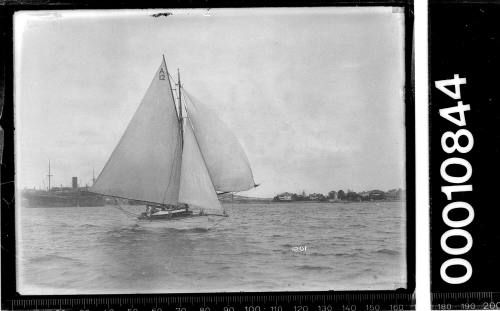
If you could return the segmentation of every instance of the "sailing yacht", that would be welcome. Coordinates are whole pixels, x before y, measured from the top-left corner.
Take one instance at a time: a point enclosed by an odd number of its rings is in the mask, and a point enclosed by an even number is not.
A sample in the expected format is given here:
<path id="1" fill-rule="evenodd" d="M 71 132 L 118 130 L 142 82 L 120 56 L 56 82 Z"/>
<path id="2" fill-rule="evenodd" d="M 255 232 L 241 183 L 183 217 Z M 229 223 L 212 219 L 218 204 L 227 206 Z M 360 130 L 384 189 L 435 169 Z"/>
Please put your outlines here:
<path id="1" fill-rule="evenodd" d="M 106 196 L 142 202 L 147 208 L 138 218 L 139 223 L 153 223 L 169 227 L 181 227 L 204 224 L 218 217 L 226 217 L 227 214 L 218 199 L 217 194 L 243 191 L 256 187 L 248 159 L 238 140 L 224 123 L 211 110 L 191 96 L 181 83 L 178 70 L 176 94 L 175 98 L 170 75 L 164 57 L 144 97 L 121 138 L 90 191 Z"/>

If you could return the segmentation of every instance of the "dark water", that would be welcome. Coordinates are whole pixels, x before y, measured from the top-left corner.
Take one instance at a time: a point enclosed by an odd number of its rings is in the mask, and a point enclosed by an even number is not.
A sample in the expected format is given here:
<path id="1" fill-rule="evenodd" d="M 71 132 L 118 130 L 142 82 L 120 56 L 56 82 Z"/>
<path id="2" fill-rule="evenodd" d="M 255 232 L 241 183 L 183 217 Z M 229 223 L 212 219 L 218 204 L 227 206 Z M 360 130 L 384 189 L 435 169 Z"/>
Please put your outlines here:
<path id="1" fill-rule="evenodd" d="M 19 212 L 18 241 L 18 291 L 25 294 L 187 292 L 246 291 L 393 289 L 406 286 L 405 223 L 404 203 L 400 202 L 333 204 L 332 203 L 244 204 L 225 205 L 230 216 L 214 228 L 207 230 L 200 229 L 182 230 L 159 228 L 141 228 L 134 219 L 111 207 L 49 208 L 21 208 Z M 305 246 L 306 250 L 302 252 L 293 251 L 295 246 Z M 136 213 L 140 207 L 127 207 Z"/>

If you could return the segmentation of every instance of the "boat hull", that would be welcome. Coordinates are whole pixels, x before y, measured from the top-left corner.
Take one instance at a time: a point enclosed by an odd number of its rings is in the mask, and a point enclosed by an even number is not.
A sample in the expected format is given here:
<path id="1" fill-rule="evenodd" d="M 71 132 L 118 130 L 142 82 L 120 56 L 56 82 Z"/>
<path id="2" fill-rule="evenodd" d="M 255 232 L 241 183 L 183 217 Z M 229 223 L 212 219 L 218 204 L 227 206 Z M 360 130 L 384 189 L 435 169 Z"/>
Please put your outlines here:
<path id="1" fill-rule="evenodd" d="M 216 226 L 226 218 L 224 217 L 208 215 L 190 215 L 185 217 L 161 218 L 138 219 L 138 225 L 145 228 L 169 228 L 182 230 L 195 229 L 201 229 L 208 230 Z"/>

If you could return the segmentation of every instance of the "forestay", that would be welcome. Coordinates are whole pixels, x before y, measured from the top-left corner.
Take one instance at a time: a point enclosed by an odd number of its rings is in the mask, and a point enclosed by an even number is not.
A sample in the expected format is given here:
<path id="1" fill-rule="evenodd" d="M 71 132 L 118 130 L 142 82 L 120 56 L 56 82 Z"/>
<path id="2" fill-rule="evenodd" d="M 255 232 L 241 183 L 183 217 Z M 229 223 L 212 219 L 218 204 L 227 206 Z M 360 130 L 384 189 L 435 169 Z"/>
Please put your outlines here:
<path id="1" fill-rule="evenodd" d="M 100 194 L 163 204 L 177 204 L 179 194 L 181 159 L 181 134 L 176 110 L 165 61 L 163 61 L 125 132 L 91 190 L 93 192 Z"/>

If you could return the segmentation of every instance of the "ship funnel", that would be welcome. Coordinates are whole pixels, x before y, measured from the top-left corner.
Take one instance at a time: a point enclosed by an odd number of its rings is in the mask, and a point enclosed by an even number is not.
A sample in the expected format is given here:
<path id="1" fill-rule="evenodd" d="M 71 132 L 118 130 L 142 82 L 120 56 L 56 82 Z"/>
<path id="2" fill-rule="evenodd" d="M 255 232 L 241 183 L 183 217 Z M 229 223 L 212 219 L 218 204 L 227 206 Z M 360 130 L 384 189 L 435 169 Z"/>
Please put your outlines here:
<path id="1" fill-rule="evenodd" d="M 72 177 L 72 186 L 73 190 L 76 190 L 74 191 L 78 190 L 78 181 L 77 177 Z"/>

